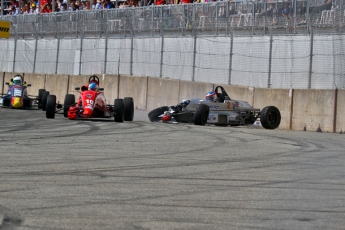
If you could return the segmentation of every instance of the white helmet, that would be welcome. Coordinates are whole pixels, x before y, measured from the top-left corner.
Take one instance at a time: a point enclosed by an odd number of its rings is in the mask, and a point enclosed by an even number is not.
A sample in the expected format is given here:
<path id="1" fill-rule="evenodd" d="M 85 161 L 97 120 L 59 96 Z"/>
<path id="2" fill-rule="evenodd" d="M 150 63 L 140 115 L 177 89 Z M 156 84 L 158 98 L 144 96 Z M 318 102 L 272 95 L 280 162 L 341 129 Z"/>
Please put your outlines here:
<path id="1" fill-rule="evenodd" d="M 19 76 L 15 76 L 13 79 L 13 84 L 16 85 L 21 85 L 22 83 L 22 78 Z"/>

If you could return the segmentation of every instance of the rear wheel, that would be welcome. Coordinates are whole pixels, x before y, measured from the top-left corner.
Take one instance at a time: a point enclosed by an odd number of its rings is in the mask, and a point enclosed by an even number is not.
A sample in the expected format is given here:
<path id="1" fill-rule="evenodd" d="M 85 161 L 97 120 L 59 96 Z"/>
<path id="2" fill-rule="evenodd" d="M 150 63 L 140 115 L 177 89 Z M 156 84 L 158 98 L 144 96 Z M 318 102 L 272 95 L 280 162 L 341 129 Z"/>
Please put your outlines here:
<path id="1" fill-rule="evenodd" d="M 117 122 L 123 122 L 124 120 L 124 100 L 122 99 L 115 99 L 114 104 L 114 121 Z"/>
<path id="2" fill-rule="evenodd" d="M 56 96 L 54 95 L 50 95 L 47 97 L 46 106 L 46 118 L 50 119 L 54 119 L 55 118 L 56 102 Z"/>
<path id="3" fill-rule="evenodd" d="M 134 105 L 133 98 L 131 97 L 125 97 L 124 100 L 124 120 L 127 121 L 133 121 L 134 113 Z"/>
<path id="4" fill-rule="evenodd" d="M 200 125 L 202 126 L 206 124 L 208 119 L 209 113 L 210 110 L 208 105 L 204 104 L 199 104 L 194 116 L 194 124 L 196 125 Z"/>
<path id="5" fill-rule="evenodd" d="M 49 95 L 49 91 L 45 91 L 44 93 L 43 91 L 42 102 L 42 110 L 45 111 L 46 111 L 46 109 L 47 99 Z"/>
<path id="6" fill-rule="evenodd" d="M 70 107 L 71 106 L 75 105 L 75 95 L 71 94 L 66 94 L 64 99 L 64 103 L 63 108 L 64 117 L 68 117 L 68 111 Z"/>
<path id="7" fill-rule="evenodd" d="M 165 111 L 169 111 L 171 109 L 167 106 L 162 106 L 164 107 L 160 107 L 153 110 L 148 113 L 149 120 L 152 122 L 157 122 L 161 120 L 160 115 L 164 114 Z"/>
<path id="8" fill-rule="evenodd" d="M 42 103 L 43 93 L 47 90 L 43 89 L 39 89 L 38 92 L 38 108 L 41 109 L 42 109 Z"/>
<path id="9" fill-rule="evenodd" d="M 280 125 L 281 119 L 281 115 L 279 109 L 274 106 L 266 106 L 260 113 L 260 121 L 262 126 L 266 129 L 275 129 Z"/>

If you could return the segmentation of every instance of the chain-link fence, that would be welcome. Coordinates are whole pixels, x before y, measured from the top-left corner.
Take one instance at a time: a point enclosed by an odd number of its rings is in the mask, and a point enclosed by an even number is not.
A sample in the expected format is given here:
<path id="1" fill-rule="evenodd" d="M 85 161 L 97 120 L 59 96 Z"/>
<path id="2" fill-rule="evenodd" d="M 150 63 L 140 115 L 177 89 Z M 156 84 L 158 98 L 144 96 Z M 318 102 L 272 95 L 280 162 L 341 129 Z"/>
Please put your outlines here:
<path id="1" fill-rule="evenodd" d="M 321 17 L 324 12 L 306 15 L 305 19 L 315 18 L 314 22 L 320 22 L 324 24 L 308 23 L 302 25 L 296 24 L 291 28 L 283 24 L 268 24 L 270 6 L 264 5 L 266 15 L 260 14 L 265 26 L 259 27 L 258 15 L 249 20 L 252 24 L 248 26 L 231 24 L 231 5 L 228 1 L 204 4 L 176 5 L 97 11 L 69 12 L 61 14 L 23 15 L 12 17 L 13 35 L 10 40 L 0 40 L 0 70 L 8 72 L 41 73 L 52 74 L 125 74 L 137 76 L 150 76 L 184 80 L 269 88 L 295 88 L 305 89 L 309 88 L 324 89 L 345 88 L 345 69 L 344 64 L 345 48 L 344 43 L 345 35 L 341 32 L 343 20 L 329 21 Z M 243 1 L 240 9 L 237 5 L 234 9 L 249 10 L 256 2 L 247 2 L 245 8 Z M 225 26 L 217 15 L 225 12 Z M 199 10 L 204 15 L 198 15 Z M 208 11 L 211 15 L 205 16 Z M 290 14 L 290 19 L 295 20 Z M 300 4 L 296 0 L 295 5 Z M 169 14 L 164 14 L 168 10 Z"/>
<path id="2" fill-rule="evenodd" d="M 22 38 L 56 36 L 73 38 L 88 37 L 103 37 L 107 36 L 126 37 L 131 35 L 140 36 L 160 36 L 164 33 L 165 37 L 185 36 L 198 34 L 215 35 L 258 35 L 281 34 L 310 34 L 312 30 L 314 34 L 336 33 L 343 32 L 344 20 L 343 0 L 334 0 L 323 4 L 321 0 L 295 0 L 287 1 L 259 0 L 248 1 L 232 1 L 184 4 L 173 4 L 169 5 L 123 8 L 104 10 L 78 11 L 44 14 L 25 14 L 14 16 L 2 16 L 1 20 L 12 21 L 12 36 Z"/>

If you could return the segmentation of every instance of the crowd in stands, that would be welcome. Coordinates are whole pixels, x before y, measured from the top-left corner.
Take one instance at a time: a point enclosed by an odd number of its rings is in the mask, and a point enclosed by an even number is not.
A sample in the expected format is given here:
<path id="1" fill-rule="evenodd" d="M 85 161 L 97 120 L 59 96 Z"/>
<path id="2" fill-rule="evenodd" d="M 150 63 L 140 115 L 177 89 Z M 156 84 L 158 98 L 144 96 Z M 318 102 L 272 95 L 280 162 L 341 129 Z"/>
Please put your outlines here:
<path id="1" fill-rule="evenodd" d="M 33 14 L 31 13 L 37 14 L 44 13 L 59 12 L 68 11 L 85 10 L 108 9 L 117 8 L 132 7 L 136 7 L 144 5 L 152 5 L 175 4 L 186 4 L 196 2 L 207 2 L 208 0 L 145 0 L 121 0 L 117 1 L 113 0 L 57 0 L 54 1 L 50 0 L 40 0 L 40 3 L 36 0 L 19 0 L 21 4 L 16 0 L 10 0 L 6 7 L 3 11 L 3 15 Z M 208 1 L 217 1 L 215 0 L 210 0 Z"/>
<path id="2" fill-rule="evenodd" d="M 214 2 L 218 0 L 54 0 L 11 0 L 3 11 L 3 15 L 33 14 L 38 14 L 56 12 L 88 10 L 97 10 L 118 8 L 133 7 L 153 5 L 180 4 L 187 4 L 197 2 Z M 293 13 L 293 9 L 291 6 L 291 1 L 279 2 L 278 7 L 274 1 L 270 1 L 267 6 L 267 10 L 263 10 L 262 8 L 256 8 L 254 13 L 264 16 L 270 17 L 281 16 L 288 20 Z M 320 6 L 310 8 L 308 12 L 316 12 L 326 10 L 336 10 L 337 5 L 335 4 L 335 0 L 322 0 L 325 2 Z M 297 15 L 304 15 L 306 12 L 306 2 L 299 2 L 297 8 Z M 234 9 L 231 4 L 230 8 L 229 15 L 240 14 L 241 12 Z M 224 0 L 230 2 L 233 0 Z"/>

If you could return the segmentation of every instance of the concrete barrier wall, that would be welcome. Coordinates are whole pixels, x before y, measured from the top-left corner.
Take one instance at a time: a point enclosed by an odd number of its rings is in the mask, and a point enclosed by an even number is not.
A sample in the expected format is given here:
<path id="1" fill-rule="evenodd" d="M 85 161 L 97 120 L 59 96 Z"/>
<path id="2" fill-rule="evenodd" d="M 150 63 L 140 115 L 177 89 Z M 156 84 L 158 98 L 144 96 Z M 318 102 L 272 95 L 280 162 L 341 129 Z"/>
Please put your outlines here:
<path id="1" fill-rule="evenodd" d="M 5 72 L 0 72 L 0 94 L 5 94 L 6 92 L 7 91 L 3 89 L 5 89 L 4 85 L 5 86 L 4 80 L 5 74 Z"/>
<path id="2" fill-rule="evenodd" d="M 337 104 L 336 109 L 337 107 L 336 120 L 336 127 L 335 132 L 340 133 L 345 133 L 345 90 L 338 90 L 337 99 Z"/>
<path id="3" fill-rule="evenodd" d="M 279 129 L 286 129 L 311 131 L 334 132 L 345 133 L 345 90 L 303 90 L 269 89 L 233 86 L 231 85 L 222 85 L 228 93 L 231 99 L 250 102 L 256 108 L 263 108 L 270 105 L 276 106 L 280 110 L 282 117 L 282 121 Z M 168 79 L 149 77 L 137 77 L 122 75 L 104 75 L 98 75 L 100 82 L 100 87 L 104 88 L 104 92 L 109 104 L 113 104 L 115 98 L 133 97 L 136 110 L 145 110 L 150 111 L 158 107 L 169 105 L 175 105 L 184 99 L 193 98 L 204 98 L 206 93 L 212 90 L 216 85 L 208 83 L 192 82 Z M 24 80 L 33 85 L 28 90 L 30 95 L 37 95 L 38 89 L 43 88 L 58 96 L 57 98 L 62 104 L 66 93 L 71 93 L 79 97 L 79 93 L 75 91 L 74 87 L 80 87 L 87 84 L 90 75 L 55 75 L 33 74 L 24 74 Z M 0 76 L 1 82 L 1 90 L 7 91 L 7 86 L 3 82 L 9 82 L 10 78 L 19 73 L 6 73 Z"/>
<path id="4" fill-rule="evenodd" d="M 64 103 L 64 98 L 67 92 L 68 85 L 69 81 L 69 76 L 67 75 L 46 75 L 45 89 L 51 94 L 56 95 L 56 101 L 62 104 Z"/>
<path id="5" fill-rule="evenodd" d="M 289 95 L 289 90 L 283 89 L 282 90 L 274 89 L 255 88 L 254 91 L 254 101 L 253 106 L 256 108 L 262 109 L 267 106 L 274 106 L 278 108 L 281 114 L 281 123 L 279 127 L 279 129 L 288 129 L 290 128 L 291 106 L 291 98 Z"/>
<path id="6" fill-rule="evenodd" d="M 333 132 L 334 122 L 334 110 L 335 90 L 294 90 L 293 97 L 293 103 L 292 126 L 293 130 L 320 131 L 325 132 Z"/>
<path id="7" fill-rule="evenodd" d="M 118 98 L 119 93 L 118 90 L 119 80 L 118 75 L 104 75 L 104 74 L 99 76 L 100 80 L 100 84 L 101 88 L 104 88 L 104 95 L 108 104 L 114 104 L 114 100 L 117 98 Z"/>
<path id="8" fill-rule="evenodd" d="M 28 95 L 35 96 L 35 97 L 39 95 L 38 94 L 39 89 L 45 89 L 46 74 L 22 74 L 20 75 L 24 76 L 24 82 L 25 80 L 27 84 L 31 84 L 31 87 L 28 87 Z"/>
<path id="9" fill-rule="evenodd" d="M 254 97 L 254 88 L 252 87 L 234 86 L 232 85 L 222 85 L 224 89 L 225 89 L 229 96 L 232 100 L 246 101 L 252 105 L 253 105 L 254 101 L 253 99 Z"/>
<path id="10" fill-rule="evenodd" d="M 198 98 L 205 99 L 206 93 L 213 90 L 214 89 L 213 84 L 209 83 L 193 82 L 184 81 L 180 81 L 179 92 L 179 98 L 178 102 L 180 102 L 185 99 L 196 98 Z"/>
<path id="11" fill-rule="evenodd" d="M 158 78 L 149 77 L 148 80 L 147 101 L 147 110 L 150 111 L 153 109 L 163 106 L 170 105 L 176 105 L 179 101 L 180 90 L 179 89 L 179 80 L 175 80 Z"/>
<path id="12" fill-rule="evenodd" d="M 122 75 L 120 75 L 119 88 L 119 98 L 132 97 L 133 97 L 135 109 L 140 110 L 146 110 L 146 100 L 147 90 L 148 78 L 146 77 L 137 77 Z"/>

